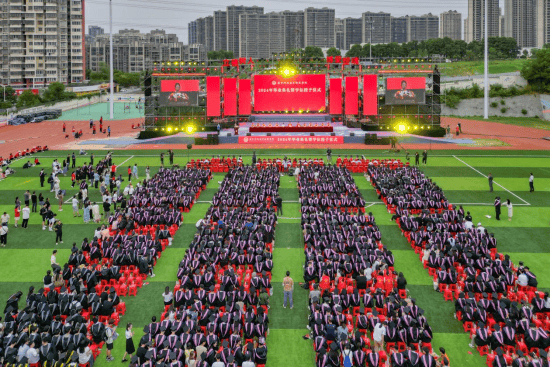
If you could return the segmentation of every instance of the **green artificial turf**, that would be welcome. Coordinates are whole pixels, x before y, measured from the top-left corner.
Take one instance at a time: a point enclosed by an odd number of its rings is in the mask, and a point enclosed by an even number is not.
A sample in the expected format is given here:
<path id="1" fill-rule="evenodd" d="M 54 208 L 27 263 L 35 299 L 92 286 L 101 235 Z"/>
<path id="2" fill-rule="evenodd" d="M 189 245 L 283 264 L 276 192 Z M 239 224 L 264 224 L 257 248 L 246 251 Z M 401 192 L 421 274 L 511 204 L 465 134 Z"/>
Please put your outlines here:
<path id="1" fill-rule="evenodd" d="M 550 259 L 548 244 L 550 208 L 550 151 L 464 151 L 456 152 L 446 151 L 429 151 L 428 165 L 419 167 L 441 186 L 451 203 L 463 204 L 464 209 L 471 212 L 476 223 L 480 221 L 497 238 L 499 251 L 510 255 L 514 262 L 523 261 L 538 275 L 540 290 L 550 290 L 550 276 L 547 264 Z M 0 301 L 4 302 L 9 296 L 19 290 L 26 293 L 30 285 L 40 288 L 45 271 L 50 269 L 49 258 L 54 247 L 59 250 L 58 262 L 63 263 L 67 258 L 73 241 L 79 246 L 84 237 L 92 237 L 96 224 L 83 224 L 82 217 L 73 218 L 71 204 L 63 204 L 63 212 L 57 212 L 57 204 L 47 184 L 42 189 L 39 184 L 37 167 L 26 170 L 20 168 L 26 160 L 18 160 L 11 165 L 17 173 L 0 182 L 0 212 L 7 211 L 12 217 L 7 248 L 0 248 L 3 265 L 0 269 Z M 288 269 L 296 283 L 302 281 L 303 245 L 297 187 L 295 177 L 282 176 L 280 187 L 284 214 L 279 218 L 275 236 L 273 277 L 274 293 L 270 301 L 270 333 L 267 340 L 269 350 L 268 367 L 314 366 L 314 355 L 310 341 L 301 339 L 307 332 L 307 291 L 295 286 L 294 295 L 295 309 L 283 309 L 282 279 Z M 360 174 L 353 174 L 354 178 L 366 201 L 366 212 L 372 212 L 381 231 L 383 244 L 394 253 L 395 269 L 405 275 L 411 295 L 423 309 L 434 331 L 433 348 L 445 347 L 454 366 L 483 366 L 485 359 L 468 347 L 468 335 L 464 333 L 461 323 L 453 319 L 453 302 L 445 302 L 441 294 L 434 291 L 431 278 L 391 217 L 369 182 Z M 163 307 L 161 294 L 166 286 L 173 288 L 179 264 L 196 231 L 195 224 L 206 212 L 225 174 L 217 172 L 190 212 L 184 214 L 184 222 L 178 231 L 171 246 L 162 255 L 155 268 L 156 277 L 148 279 L 149 284 L 139 290 L 137 297 L 124 297 L 128 313 L 122 318 L 121 329 L 130 321 L 135 325 L 135 344 L 143 334 L 141 330 L 150 320 L 153 315 L 160 317 Z M 13 228 L 13 204 L 16 196 L 22 197 L 26 189 L 42 193 L 50 199 L 55 212 L 64 223 L 64 243 L 55 246 L 55 233 L 41 230 L 40 217 L 32 213 L 28 229 Z M 140 179 L 145 177 L 145 167 L 149 165 L 153 175 L 160 166 L 159 151 L 114 151 L 114 160 L 124 177 L 128 165 L 138 164 Z M 263 158 L 287 156 L 292 157 L 324 157 L 324 150 L 316 149 L 294 150 L 256 150 L 257 157 Z M 492 203 L 497 194 L 504 199 L 510 197 L 514 205 L 514 217 L 509 223 L 505 207 L 501 221 L 495 221 Z M 404 158 L 404 153 L 396 154 L 383 151 L 334 149 L 333 163 L 338 155 L 362 154 L 369 158 Z M 49 151 L 36 155 L 48 170 L 53 159 L 66 157 L 68 152 Z M 194 150 L 190 153 L 191 158 L 228 154 L 226 149 L 205 152 Z M 495 192 L 488 192 L 487 180 L 479 172 L 485 174 L 491 172 L 500 186 L 495 185 Z M 124 351 L 124 341 L 121 337 L 115 344 L 113 355 L 120 360 Z M 176 151 L 175 163 L 181 166 L 187 163 L 187 151 Z M 70 188 L 70 177 L 61 177 L 61 187 L 69 192 L 66 199 L 77 191 Z M 252 150 L 245 149 L 228 152 L 236 155 L 243 154 L 245 163 L 250 163 Z M 535 193 L 529 193 L 527 177 L 532 172 L 535 176 Z M 93 201 L 100 197 L 94 188 L 88 191 Z M 103 354 L 98 358 L 97 367 L 104 367 L 106 363 Z M 77 165 L 89 161 L 89 156 L 77 157 Z M 106 152 L 95 152 L 96 162 Z"/>

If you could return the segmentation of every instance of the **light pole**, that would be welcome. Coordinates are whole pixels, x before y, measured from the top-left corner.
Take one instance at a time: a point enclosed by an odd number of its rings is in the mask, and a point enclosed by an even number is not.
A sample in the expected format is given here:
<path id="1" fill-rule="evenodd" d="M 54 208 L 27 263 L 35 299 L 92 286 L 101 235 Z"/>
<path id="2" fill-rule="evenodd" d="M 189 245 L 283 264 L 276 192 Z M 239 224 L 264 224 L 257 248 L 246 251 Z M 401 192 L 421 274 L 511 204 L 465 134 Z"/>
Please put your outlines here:
<path id="1" fill-rule="evenodd" d="M 110 119 L 113 120 L 114 118 L 114 88 L 113 65 L 113 38 L 112 15 L 112 0 L 110 0 L 109 4 L 110 6 Z"/>
<path id="2" fill-rule="evenodd" d="M 369 44 L 369 61 L 372 62 L 372 39 L 373 23 L 372 17 L 369 17 L 369 21 L 366 23 L 369 24 L 370 29 Z"/>
<path id="3" fill-rule="evenodd" d="M 484 0 L 485 5 L 484 14 L 485 21 L 484 36 L 484 119 L 488 119 L 489 95 L 489 90 L 488 67 L 488 10 L 488 4 L 490 0 Z"/>

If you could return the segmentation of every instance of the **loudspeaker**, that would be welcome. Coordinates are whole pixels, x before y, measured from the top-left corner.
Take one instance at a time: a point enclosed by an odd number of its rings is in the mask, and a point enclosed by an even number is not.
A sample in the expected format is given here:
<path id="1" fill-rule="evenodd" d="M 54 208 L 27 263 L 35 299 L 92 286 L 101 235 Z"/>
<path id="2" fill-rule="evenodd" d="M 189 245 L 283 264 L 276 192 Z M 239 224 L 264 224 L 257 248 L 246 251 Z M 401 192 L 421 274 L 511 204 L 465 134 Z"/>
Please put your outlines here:
<path id="1" fill-rule="evenodd" d="M 231 133 L 227 133 L 227 135 L 225 136 L 230 137 L 231 135 Z"/>
<path id="2" fill-rule="evenodd" d="M 354 136 L 356 135 L 352 132 L 351 131 L 350 136 Z"/>
<path id="3" fill-rule="evenodd" d="M 144 93 L 145 97 L 150 97 L 152 93 L 151 86 L 151 74 L 147 71 L 144 77 Z"/>
<path id="4" fill-rule="evenodd" d="M 310 136 L 315 136 L 315 134 L 314 133 L 310 133 Z"/>
<path id="5" fill-rule="evenodd" d="M 251 136 L 251 133 L 246 133 L 246 136 Z"/>
<path id="6" fill-rule="evenodd" d="M 267 136 L 271 136 L 271 133 L 267 133 Z"/>
<path id="7" fill-rule="evenodd" d="M 329 135 L 331 136 L 335 136 L 335 133 L 333 132 Z"/>
<path id="8" fill-rule="evenodd" d="M 440 77 L 440 76 L 439 72 L 434 72 L 433 75 L 433 91 L 434 95 L 439 95 L 441 94 Z"/>

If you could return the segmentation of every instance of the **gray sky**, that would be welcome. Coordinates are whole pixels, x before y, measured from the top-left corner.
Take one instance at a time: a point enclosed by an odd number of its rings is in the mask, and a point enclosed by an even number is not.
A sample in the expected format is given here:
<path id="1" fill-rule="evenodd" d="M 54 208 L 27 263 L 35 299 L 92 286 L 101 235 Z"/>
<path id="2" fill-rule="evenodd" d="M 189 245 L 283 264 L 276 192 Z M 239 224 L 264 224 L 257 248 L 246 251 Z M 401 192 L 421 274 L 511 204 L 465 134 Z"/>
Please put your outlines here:
<path id="1" fill-rule="evenodd" d="M 349 0 L 335 1 L 321 0 L 317 1 L 303 0 L 273 0 L 265 2 L 254 0 L 242 0 L 238 1 L 228 0 L 219 1 L 207 0 L 188 2 L 173 0 L 113 0 L 113 26 L 115 33 L 124 28 L 132 28 L 147 31 L 154 29 L 164 29 L 168 32 L 177 34 L 181 41 L 187 44 L 187 27 L 189 22 L 197 18 L 212 15 L 213 11 L 225 9 L 226 6 L 231 5 L 263 6 L 265 12 L 288 10 L 302 10 L 308 7 L 327 7 L 336 9 L 336 17 L 340 18 L 353 17 L 360 17 L 361 13 L 367 11 L 377 12 L 381 11 L 388 12 L 395 16 L 414 15 L 422 15 L 430 12 L 435 15 L 448 10 L 457 10 L 466 18 L 468 0 L 394 0 L 372 1 Z M 108 34 L 109 30 L 109 0 L 85 0 L 86 30 L 88 25 L 97 25 L 103 27 Z"/>

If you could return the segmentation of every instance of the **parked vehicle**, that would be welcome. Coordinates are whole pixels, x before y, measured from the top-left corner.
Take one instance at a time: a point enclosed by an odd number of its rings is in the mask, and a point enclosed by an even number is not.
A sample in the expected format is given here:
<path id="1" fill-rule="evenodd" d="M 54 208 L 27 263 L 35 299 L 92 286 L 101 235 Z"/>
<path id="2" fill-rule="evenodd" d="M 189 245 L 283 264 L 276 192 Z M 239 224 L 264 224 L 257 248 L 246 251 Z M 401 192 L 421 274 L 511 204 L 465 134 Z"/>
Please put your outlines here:
<path id="1" fill-rule="evenodd" d="M 41 122 L 45 120 L 45 116 L 41 115 L 43 116 L 38 116 L 33 118 L 30 122 L 33 123 L 37 123 Z"/>

